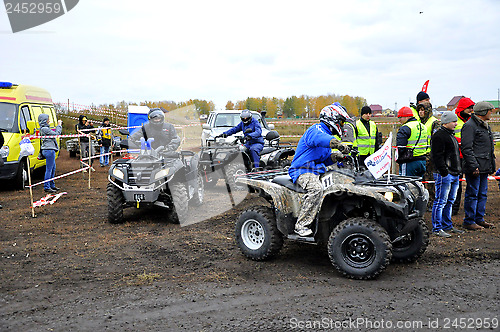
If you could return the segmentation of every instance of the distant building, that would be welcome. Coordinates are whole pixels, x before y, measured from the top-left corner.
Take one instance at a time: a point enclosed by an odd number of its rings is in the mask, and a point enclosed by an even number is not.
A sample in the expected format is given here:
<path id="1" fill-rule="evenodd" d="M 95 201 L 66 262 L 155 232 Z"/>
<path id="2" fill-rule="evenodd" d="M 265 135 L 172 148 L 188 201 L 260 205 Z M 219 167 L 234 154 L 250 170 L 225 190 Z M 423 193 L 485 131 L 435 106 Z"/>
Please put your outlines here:
<path id="1" fill-rule="evenodd" d="M 454 110 L 457 106 L 458 103 L 460 99 L 464 98 L 464 96 L 454 96 L 447 105 L 447 110 L 450 111 Z"/>
<path id="2" fill-rule="evenodd" d="M 496 113 L 500 112 L 500 109 L 499 100 L 489 100 L 491 101 L 487 101 L 489 102 L 495 107 L 494 112 L 495 113 Z"/>
<path id="3" fill-rule="evenodd" d="M 375 104 L 371 104 L 373 105 L 369 105 L 369 106 L 372 111 L 372 115 L 375 116 L 382 116 L 383 109 L 381 105 Z"/>

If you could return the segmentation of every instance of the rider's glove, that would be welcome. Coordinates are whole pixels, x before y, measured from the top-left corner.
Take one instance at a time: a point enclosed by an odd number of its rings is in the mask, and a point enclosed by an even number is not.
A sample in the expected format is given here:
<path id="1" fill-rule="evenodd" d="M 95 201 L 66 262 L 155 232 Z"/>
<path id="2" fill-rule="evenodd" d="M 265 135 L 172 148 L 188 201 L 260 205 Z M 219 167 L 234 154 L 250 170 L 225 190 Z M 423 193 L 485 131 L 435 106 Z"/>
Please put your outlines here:
<path id="1" fill-rule="evenodd" d="M 244 141 L 247 142 L 252 138 L 249 136 L 244 136 Z"/>
<path id="2" fill-rule="evenodd" d="M 334 162 L 342 161 L 344 157 L 344 155 L 338 151 L 334 151 L 330 156 L 331 160 Z"/>
<path id="3" fill-rule="evenodd" d="M 244 132 L 246 134 L 252 133 L 253 130 L 251 128 L 247 128 Z"/>
<path id="4" fill-rule="evenodd" d="M 343 143 L 342 143 L 338 145 L 337 148 L 340 152 L 344 154 L 348 154 L 350 151 L 350 147 L 347 145 Z"/>
<path id="5" fill-rule="evenodd" d="M 223 133 L 219 135 L 214 138 L 227 138 L 227 134 Z"/>

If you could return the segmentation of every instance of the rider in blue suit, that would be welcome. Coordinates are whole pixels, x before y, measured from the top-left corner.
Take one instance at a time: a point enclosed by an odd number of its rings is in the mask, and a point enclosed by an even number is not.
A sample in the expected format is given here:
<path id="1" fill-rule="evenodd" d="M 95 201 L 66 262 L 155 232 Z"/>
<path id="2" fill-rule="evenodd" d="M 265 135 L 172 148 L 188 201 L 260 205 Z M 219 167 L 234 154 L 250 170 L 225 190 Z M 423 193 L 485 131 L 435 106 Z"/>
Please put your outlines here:
<path id="1" fill-rule="evenodd" d="M 264 140 L 262 136 L 262 129 L 260 124 L 257 120 L 253 118 L 249 110 L 243 110 L 240 115 L 241 121 L 239 124 L 218 136 L 226 138 L 224 137 L 230 136 L 238 132 L 242 131 L 244 134 L 245 146 L 248 149 L 255 168 L 259 168 L 260 158 L 260 153 L 263 149 Z"/>

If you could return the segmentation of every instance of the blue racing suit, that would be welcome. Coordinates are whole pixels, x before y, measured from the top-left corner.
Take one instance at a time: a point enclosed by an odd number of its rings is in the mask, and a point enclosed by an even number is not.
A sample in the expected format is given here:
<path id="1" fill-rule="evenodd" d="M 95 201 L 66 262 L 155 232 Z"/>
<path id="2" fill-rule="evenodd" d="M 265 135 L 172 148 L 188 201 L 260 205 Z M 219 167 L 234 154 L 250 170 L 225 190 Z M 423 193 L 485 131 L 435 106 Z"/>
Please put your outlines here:
<path id="1" fill-rule="evenodd" d="M 299 141 L 294 158 L 288 172 L 294 183 L 295 183 L 300 175 L 306 173 L 312 173 L 317 175 L 325 173 L 326 167 L 333 164 L 331 157 L 332 150 L 330 146 L 330 142 L 334 137 L 330 129 L 323 123 L 321 122 L 308 128 Z"/>
<path id="2" fill-rule="evenodd" d="M 255 168 L 259 167 L 260 161 L 260 153 L 263 149 L 264 140 L 262 136 L 262 130 L 260 124 L 256 119 L 252 117 L 251 122 L 247 125 L 242 122 L 230 129 L 224 132 L 228 137 L 240 131 L 242 131 L 248 139 L 245 144 L 245 146 L 249 151 L 250 156 L 254 164 Z M 244 133 L 249 127 L 252 131 L 249 133 Z"/>

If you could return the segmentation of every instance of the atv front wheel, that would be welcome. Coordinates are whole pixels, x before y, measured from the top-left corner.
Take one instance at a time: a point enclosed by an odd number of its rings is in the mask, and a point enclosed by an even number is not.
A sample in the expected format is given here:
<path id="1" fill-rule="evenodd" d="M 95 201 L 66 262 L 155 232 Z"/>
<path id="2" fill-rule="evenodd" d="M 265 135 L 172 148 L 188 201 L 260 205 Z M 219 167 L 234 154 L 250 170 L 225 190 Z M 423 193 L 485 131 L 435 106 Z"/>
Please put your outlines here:
<path id="1" fill-rule="evenodd" d="M 396 242 L 392 244 L 393 248 L 393 255 L 392 260 L 395 262 L 404 263 L 408 263 L 416 261 L 425 251 L 428 245 L 429 241 L 429 230 L 423 219 L 420 219 L 418 224 L 416 228 L 405 236 L 403 239 Z"/>
<path id="2" fill-rule="evenodd" d="M 171 214 L 174 223 L 179 223 L 182 221 L 186 220 L 188 211 L 188 193 L 185 184 L 180 182 L 170 183 L 168 184 L 171 194 L 174 205 L 174 213 Z"/>
<path id="3" fill-rule="evenodd" d="M 247 190 L 249 186 L 243 185 L 245 184 L 236 183 L 236 179 L 237 177 L 247 173 L 247 171 L 244 165 L 240 163 L 233 162 L 228 165 L 225 170 L 227 179 L 226 179 L 232 191 L 240 191 Z"/>
<path id="4" fill-rule="evenodd" d="M 117 187 L 111 183 L 108 183 L 106 193 L 107 193 L 108 213 L 108 221 L 113 224 L 119 224 L 124 222 L 123 214 L 124 198 L 121 190 Z"/>
<path id="5" fill-rule="evenodd" d="M 328 253 L 331 261 L 335 268 L 346 277 L 357 279 L 372 279 L 379 275 L 386 267 L 390 262 L 392 255 L 392 246 L 388 235 L 384 228 L 372 221 L 362 218 L 351 218 L 340 223 L 331 233 L 328 243 Z"/>
<path id="6" fill-rule="evenodd" d="M 236 223 L 235 232 L 236 243 L 244 255 L 250 259 L 259 261 L 270 258 L 278 253 L 282 247 L 283 243 L 283 237 L 277 228 L 274 214 L 272 209 L 265 207 L 254 207 L 243 212 Z"/>

